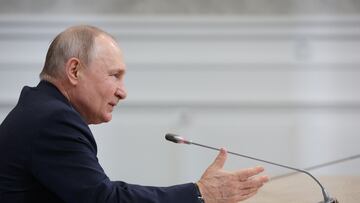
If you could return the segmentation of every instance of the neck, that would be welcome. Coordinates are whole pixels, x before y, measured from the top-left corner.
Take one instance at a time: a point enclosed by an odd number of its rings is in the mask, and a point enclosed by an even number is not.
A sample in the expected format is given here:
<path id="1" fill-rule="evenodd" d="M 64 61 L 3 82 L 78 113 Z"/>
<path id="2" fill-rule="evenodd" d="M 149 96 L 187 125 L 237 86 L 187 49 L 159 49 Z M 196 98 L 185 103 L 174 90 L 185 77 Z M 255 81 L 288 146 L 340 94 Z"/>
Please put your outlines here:
<path id="1" fill-rule="evenodd" d="M 60 79 L 51 78 L 47 77 L 49 78 L 42 79 L 52 84 L 57 87 L 58 90 L 64 95 L 67 100 L 71 103 L 71 100 L 68 92 L 69 92 L 70 87 L 69 86 L 64 80 Z"/>

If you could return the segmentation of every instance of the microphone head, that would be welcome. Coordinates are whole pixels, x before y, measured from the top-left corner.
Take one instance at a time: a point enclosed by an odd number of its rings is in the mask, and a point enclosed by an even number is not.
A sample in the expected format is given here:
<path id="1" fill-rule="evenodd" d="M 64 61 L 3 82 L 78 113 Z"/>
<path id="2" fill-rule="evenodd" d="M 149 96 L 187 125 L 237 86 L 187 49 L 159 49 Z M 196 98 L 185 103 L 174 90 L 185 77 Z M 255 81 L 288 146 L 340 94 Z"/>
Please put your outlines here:
<path id="1" fill-rule="evenodd" d="M 172 142 L 182 144 L 191 144 L 191 142 L 177 135 L 169 133 L 168 133 L 165 135 L 165 139 Z"/>

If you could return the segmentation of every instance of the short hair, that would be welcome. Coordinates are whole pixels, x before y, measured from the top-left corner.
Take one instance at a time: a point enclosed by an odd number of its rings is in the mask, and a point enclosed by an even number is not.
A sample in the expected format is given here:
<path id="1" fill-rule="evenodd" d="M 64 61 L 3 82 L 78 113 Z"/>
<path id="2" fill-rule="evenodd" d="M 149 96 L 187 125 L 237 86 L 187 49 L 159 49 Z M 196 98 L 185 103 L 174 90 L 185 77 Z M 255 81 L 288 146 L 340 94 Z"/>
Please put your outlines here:
<path id="1" fill-rule="evenodd" d="M 77 25 L 69 28 L 57 35 L 51 43 L 48 50 L 45 61 L 43 69 L 40 74 L 40 79 L 45 80 L 54 79 L 63 76 L 64 72 L 64 65 L 70 58 L 75 57 L 79 59 L 80 61 L 86 65 L 90 63 L 95 54 L 95 38 L 100 35 L 103 34 L 109 37 L 115 41 L 115 38 L 106 32 L 96 27 L 88 25 Z"/>

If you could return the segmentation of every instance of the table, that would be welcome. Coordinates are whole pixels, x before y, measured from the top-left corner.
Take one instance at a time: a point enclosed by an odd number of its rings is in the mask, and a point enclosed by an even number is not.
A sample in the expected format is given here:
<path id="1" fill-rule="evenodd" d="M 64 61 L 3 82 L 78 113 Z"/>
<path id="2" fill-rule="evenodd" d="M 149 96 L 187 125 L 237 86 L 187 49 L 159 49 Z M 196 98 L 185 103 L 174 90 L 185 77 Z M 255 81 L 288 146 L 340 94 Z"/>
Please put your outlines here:
<path id="1" fill-rule="evenodd" d="M 317 203 L 323 200 L 323 198 L 320 186 L 312 179 L 308 176 L 304 174 L 296 174 L 288 177 L 272 180 L 265 185 L 263 187 L 255 196 L 243 202 L 246 203 Z M 360 175 L 358 176 L 323 176 L 318 178 L 321 183 L 325 188 L 331 197 L 335 197 L 340 203 L 360 203 Z"/>

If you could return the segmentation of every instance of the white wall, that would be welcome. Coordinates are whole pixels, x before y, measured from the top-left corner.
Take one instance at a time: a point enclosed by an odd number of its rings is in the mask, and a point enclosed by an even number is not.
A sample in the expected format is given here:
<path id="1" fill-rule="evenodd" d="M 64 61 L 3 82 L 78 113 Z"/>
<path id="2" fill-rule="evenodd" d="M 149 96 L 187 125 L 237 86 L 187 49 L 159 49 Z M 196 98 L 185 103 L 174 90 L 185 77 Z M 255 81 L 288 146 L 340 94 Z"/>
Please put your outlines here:
<path id="1" fill-rule="evenodd" d="M 15 104 L 23 85 L 36 85 L 49 43 L 54 36 L 68 26 L 80 23 L 88 23 L 99 26 L 117 37 L 124 51 L 128 69 L 127 78 L 128 98 L 115 112 L 111 123 L 91 127 L 98 142 L 99 159 L 110 177 L 136 183 L 158 185 L 164 185 L 197 180 L 217 153 L 192 146 L 174 145 L 164 140 L 164 133 L 169 132 L 178 133 L 200 143 L 227 148 L 233 151 L 298 167 L 307 167 L 359 153 L 360 113 L 360 16 L 343 17 L 289 16 L 238 17 L 194 16 L 190 17 L 158 16 L 137 17 L 131 16 L 71 16 L 1 15 L 0 20 L 0 118 L 1 121 Z M 360 159 L 313 171 L 317 175 L 360 175 Z M 226 167 L 230 169 L 261 164 L 231 156 Z M 289 171 L 265 165 L 271 176 Z"/>
<path id="2" fill-rule="evenodd" d="M 93 14 L 106 15 L 110 14 L 123 15 L 222 15 L 283 15 L 340 15 L 359 14 L 360 10 L 360 2 L 356 0 L 273 0 L 205 0 L 137 0 L 103 0 L 101 1 L 93 0 L 0 0 L 0 13 L 5 14 L 46 14 L 50 15 L 57 14 L 67 14 L 76 15 Z"/>

